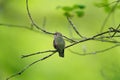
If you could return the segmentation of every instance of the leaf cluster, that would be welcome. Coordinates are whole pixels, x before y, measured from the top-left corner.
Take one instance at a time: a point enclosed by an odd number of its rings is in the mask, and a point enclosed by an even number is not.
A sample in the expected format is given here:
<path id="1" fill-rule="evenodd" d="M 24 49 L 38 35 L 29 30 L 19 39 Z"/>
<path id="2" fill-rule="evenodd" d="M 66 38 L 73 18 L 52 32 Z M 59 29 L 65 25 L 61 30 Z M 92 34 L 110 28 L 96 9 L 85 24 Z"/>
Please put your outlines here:
<path id="1" fill-rule="evenodd" d="M 101 0 L 101 2 L 93 4 L 95 5 L 95 6 L 99 8 L 103 7 L 104 11 L 108 13 L 111 11 L 114 5 L 111 5 L 118 2 L 120 2 L 120 0 L 114 1 L 115 2 L 111 2 L 108 0 Z M 118 5 L 117 4 L 116 9 L 120 9 L 120 5 Z"/>
<path id="2" fill-rule="evenodd" d="M 78 4 L 74 4 L 74 5 L 70 7 L 71 6 L 67 6 L 59 7 L 63 10 L 64 14 L 63 12 L 64 16 L 69 17 L 74 17 L 76 15 L 78 17 L 83 17 L 85 13 L 84 14 L 85 5 Z"/>

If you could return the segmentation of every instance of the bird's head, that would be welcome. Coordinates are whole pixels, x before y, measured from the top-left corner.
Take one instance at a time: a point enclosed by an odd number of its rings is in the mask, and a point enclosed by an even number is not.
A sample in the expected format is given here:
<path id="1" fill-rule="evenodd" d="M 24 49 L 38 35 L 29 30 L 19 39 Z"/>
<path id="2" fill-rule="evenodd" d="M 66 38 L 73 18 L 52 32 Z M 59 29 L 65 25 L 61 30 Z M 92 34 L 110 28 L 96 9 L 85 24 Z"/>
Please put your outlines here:
<path id="1" fill-rule="evenodd" d="M 63 35 L 61 33 L 57 32 L 54 34 L 54 37 L 61 37 Z"/>

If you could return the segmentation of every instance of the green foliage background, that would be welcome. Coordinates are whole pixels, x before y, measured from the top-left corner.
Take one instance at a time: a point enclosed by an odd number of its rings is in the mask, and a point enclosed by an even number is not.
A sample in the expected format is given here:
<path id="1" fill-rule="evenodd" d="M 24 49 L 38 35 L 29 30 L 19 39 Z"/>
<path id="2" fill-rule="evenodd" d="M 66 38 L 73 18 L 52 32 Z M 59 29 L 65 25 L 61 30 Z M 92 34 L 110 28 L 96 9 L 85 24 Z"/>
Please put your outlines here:
<path id="1" fill-rule="evenodd" d="M 84 56 L 80 56 L 73 54 L 68 50 L 71 49 L 80 53 L 83 53 L 82 48 L 86 47 L 87 51 L 90 52 L 103 49 L 111 46 L 115 44 L 94 41 L 90 41 L 88 42 L 82 43 L 65 50 L 65 58 L 60 58 L 57 53 L 53 56 L 43 61 L 36 64 L 31 67 L 20 76 L 18 76 L 12 79 L 13 80 L 120 80 L 120 75 L 119 77 L 120 69 L 120 52 L 119 47 L 109 50 L 111 51 L 104 52 L 100 54 Z M 77 27 L 80 33 L 84 36 L 89 37 L 98 33 L 102 24 L 104 20 L 107 15 L 102 8 L 98 8 L 93 5 L 93 4 L 98 1 L 94 0 L 49 0 L 29 0 L 29 6 L 32 16 L 38 25 L 42 26 L 44 15 L 47 19 L 45 29 L 52 32 L 56 32 L 56 31 L 60 32 L 65 35 L 71 37 L 70 30 L 71 29 L 73 34 L 72 35 L 76 38 L 78 37 L 70 27 L 68 22 L 66 18 L 63 15 L 63 11 L 59 9 L 58 11 L 56 8 L 58 6 L 70 6 L 74 4 L 78 4 L 78 3 L 86 5 L 85 14 L 82 18 L 74 17 L 73 20 L 74 23 Z M 38 33 L 27 29 L 16 27 L 0 26 L 0 80 L 3 80 L 7 77 L 17 72 L 22 69 L 23 69 L 23 67 L 37 59 L 41 58 L 44 56 L 49 55 L 47 53 L 31 57 L 25 59 L 21 59 L 20 56 L 24 54 L 28 54 L 36 52 L 41 51 L 52 49 L 53 49 L 53 36 L 47 35 L 41 32 Z M 25 0 L 0 0 L 0 23 L 14 24 L 19 25 L 30 26 L 30 21 L 28 17 L 26 9 Z M 105 30 L 107 30 L 110 26 L 114 27 L 116 25 L 120 23 L 120 19 L 118 18 L 120 12 L 118 9 L 114 15 L 113 14 L 115 20 L 115 24 L 113 18 L 111 17 L 106 25 Z M 67 46 L 70 43 L 66 43 Z"/>

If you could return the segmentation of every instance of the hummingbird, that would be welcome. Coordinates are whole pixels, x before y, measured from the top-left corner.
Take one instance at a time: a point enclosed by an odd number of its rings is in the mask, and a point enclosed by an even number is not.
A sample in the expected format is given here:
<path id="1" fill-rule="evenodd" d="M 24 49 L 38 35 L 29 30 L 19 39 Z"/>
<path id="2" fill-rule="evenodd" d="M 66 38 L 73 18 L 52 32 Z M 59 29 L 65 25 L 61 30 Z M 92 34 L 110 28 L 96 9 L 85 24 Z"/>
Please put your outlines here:
<path id="1" fill-rule="evenodd" d="M 57 32 L 54 34 L 54 39 L 53 44 L 54 48 L 58 51 L 60 57 L 64 57 L 64 54 L 65 42 L 63 38 L 61 33 Z"/>

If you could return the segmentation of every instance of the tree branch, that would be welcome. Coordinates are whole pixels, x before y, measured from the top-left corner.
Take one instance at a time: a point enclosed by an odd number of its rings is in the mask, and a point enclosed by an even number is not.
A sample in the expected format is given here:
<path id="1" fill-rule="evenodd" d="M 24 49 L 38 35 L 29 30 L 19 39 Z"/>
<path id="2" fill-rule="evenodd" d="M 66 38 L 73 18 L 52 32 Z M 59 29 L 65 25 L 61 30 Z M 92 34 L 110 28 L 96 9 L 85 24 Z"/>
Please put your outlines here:
<path id="1" fill-rule="evenodd" d="M 57 50 L 48 50 L 46 51 L 38 52 L 30 54 L 24 55 L 23 54 L 21 58 L 25 58 L 28 57 L 39 54 L 51 52 L 57 52 Z"/>
<path id="2" fill-rule="evenodd" d="M 113 6 L 111 10 L 108 14 L 104 21 L 103 22 L 102 27 L 101 25 L 100 34 L 102 32 L 108 20 L 112 13 L 112 11 L 113 13 L 116 7 L 120 1 L 120 0 L 117 0 L 115 5 Z"/>
<path id="3" fill-rule="evenodd" d="M 120 25 L 120 24 L 119 24 L 116 29 L 117 31 L 119 29 Z M 113 32 L 115 33 L 110 37 L 114 37 L 117 32 Z"/>
<path id="4" fill-rule="evenodd" d="M 55 34 L 51 32 L 49 32 L 41 28 L 34 22 L 29 10 L 28 1 L 29 0 L 26 0 L 26 7 L 28 15 L 29 18 L 33 26 L 34 26 L 39 30 L 40 30 L 45 33 L 53 35 Z"/>
<path id="5" fill-rule="evenodd" d="M 89 38 L 86 38 L 82 40 L 77 41 L 65 47 L 66 48 L 68 48 L 75 45 L 80 43 L 83 42 L 90 40 L 94 40 L 96 38 L 105 34 L 108 34 L 109 32 L 113 33 L 114 32 L 120 32 L 119 30 L 113 30 L 111 31 L 106 31 L 95 35 Z"/>
<path id="6" fill-rule="evenodd" d="M 73 53 L 81 56 L 92 55 L 105 52 L 114 48 L 120 46 L 120 44 L 115 44 L 115 45 L 105 49 L 92 52 L 88 53 L 81 54 L 78 52 L 76 52 L 71 50 L 69 51 Z"/>
<path id="7" fill-rule="evenodd" d="M 11 77 L 6 78 L 6 80 L 8 80 L 16 76 L 20 75 L 30 67 L 35 64 L 39 62 L 40 61 L 44 60 L 55 54 L 57 52 L 53 52 L 53 53 L 40 59 L 33 62 L 25 67 L 23 68 L 25 69 L 23 69 L 19 72 L 10 76 Z"/>
<path id="8" fill-rule="evenodd" d="M 76 27 L 73 23 L 69 17 L 67 17 L 68 22 L 69 22 L 73 29 L 79 37 L 83 38 L 83 37 L 76 28 Z"/>

